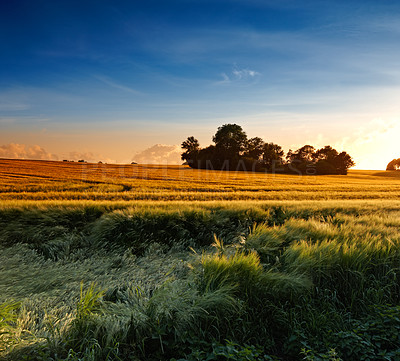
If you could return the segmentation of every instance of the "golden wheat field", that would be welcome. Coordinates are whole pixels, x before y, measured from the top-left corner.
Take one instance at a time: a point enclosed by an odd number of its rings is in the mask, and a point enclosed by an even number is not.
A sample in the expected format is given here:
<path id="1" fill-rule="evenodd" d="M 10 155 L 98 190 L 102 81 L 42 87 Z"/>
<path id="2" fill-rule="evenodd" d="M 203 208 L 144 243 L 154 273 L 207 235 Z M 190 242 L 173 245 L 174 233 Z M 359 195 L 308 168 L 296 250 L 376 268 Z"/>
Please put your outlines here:
<path id="1" fill-rule="evenodd" d="M 378 199 L 395 200 L 400 198 L 400 172 L 350 170 L 348 176 L 308 176 L 204 170 L 191 169 L 187 166 L 169 165 L 125 165 L 46 161 L 17 160 L 0 159 L 0 200 L 102 200 L 123 201 L 138 200 L 171 201 L 276 200 L 301 200 Z"/>

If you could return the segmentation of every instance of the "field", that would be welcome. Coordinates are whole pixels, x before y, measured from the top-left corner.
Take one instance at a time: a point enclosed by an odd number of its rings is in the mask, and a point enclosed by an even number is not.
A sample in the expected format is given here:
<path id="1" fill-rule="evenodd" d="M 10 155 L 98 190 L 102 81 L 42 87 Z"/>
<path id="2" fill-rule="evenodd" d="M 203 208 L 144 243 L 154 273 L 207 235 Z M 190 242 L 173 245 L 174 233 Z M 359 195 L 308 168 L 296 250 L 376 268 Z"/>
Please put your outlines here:
<path id="1" fill-rule="evenodd" d="M 299 176 L 195 170 L 182 166 L 122 165 L 91 164 L 0 159 L 0 359 L 13 360 L 348 360 L 400 360 L 400 172 L 352 171 L 346 176 Z"/>
<path id="2" fill-rule="evenodd" d="M 400 199 L 400 175 L 395 171 L 350 171 L 348 177 L 336 176 L 313 176 L 279 175 L 260 173 L 211 171 L 197 170 L 182 166 L 121 165 L 92 164 L 72 162 L 56 162 L 16 160 L 0 160 L 0 200 L 95 200 L 128 201 L 132 200 L 173 201 L 257 200 L 291 200 L 388 199 Z"/>

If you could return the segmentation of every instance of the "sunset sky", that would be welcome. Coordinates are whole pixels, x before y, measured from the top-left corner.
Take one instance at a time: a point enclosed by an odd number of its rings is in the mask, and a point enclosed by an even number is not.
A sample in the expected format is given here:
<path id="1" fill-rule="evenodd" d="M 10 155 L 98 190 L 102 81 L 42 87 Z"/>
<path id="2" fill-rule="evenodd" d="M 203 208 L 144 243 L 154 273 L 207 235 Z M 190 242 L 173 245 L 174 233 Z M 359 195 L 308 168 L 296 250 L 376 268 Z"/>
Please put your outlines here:
<path id="1" fill-rule="evenodd" d="M 12 0 L 0 2 L 0 157 L 101 160 L 111 162 L 149 161 L 165 163 L 179 161 L 179 144 L 191 134 L 198 138 L 202 146 L 208 146 L 218 126 L 229 122 L 241 125 L 250 137 L 258 136 L 281 145 L 286 150 L 308 144 L 320 147 L 329 144 L 352 155 L 359 169 L 384 169 L 389 161 L 400 156 L 399 138 L 400 132 L 400 5 L 399 1 L 373 1 L 223 0 L 139 1 Z"/>

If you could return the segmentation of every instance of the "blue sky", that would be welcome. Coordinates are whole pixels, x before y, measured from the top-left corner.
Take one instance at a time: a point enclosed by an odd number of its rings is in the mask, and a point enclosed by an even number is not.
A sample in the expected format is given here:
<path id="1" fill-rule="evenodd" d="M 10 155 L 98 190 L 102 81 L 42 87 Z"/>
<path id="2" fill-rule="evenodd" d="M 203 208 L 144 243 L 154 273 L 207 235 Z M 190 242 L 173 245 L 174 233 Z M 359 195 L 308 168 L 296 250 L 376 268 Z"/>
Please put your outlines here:
<path id="1" fill-rule="evenodd" d="M 281 144 L 286 150 L 310 143 L 316 146 L 331 144 L 350 153 L 361 168 L 383 168 L 392 158 L 400 156 L 395 135 L 399 130 L 400 62 L 400 4 L 396 1 L 271 1 L 267 0 L 197 1 L 65 1 L 12 1 L 0 2 L 0 155 L 7 156 L 10 143 L 25 146 L 25 157 L 31 146 L 41 146 L 44 157 L 62 158 L 72 156 L 126 162 L 156 144 L 170 145 L 169 152 L 179 152 L 178 146 L 188 135 L 195 135 L 204 146 L 208 145 L 218 126 L 230 122 L 241 124 L 248 134 Z"/>

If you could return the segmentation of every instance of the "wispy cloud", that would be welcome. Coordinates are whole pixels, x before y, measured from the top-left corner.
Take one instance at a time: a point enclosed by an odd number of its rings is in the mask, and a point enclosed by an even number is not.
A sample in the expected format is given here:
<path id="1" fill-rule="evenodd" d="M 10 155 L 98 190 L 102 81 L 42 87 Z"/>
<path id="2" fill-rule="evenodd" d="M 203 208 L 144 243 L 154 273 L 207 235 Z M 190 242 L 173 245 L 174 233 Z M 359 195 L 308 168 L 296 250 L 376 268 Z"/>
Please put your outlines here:
<path id="1" fill-rule="evenodd" d="M 214 83 L 218 85 L 224 84 L 227 84 L 231 82 L 231 80 L 229 76 L 224 72 L 222 73 L 221 74 L 222 80 L 220 80 L 216 82 Z"/>
<path id="2" fill-rule="evenodd" d="M 232 72 L 232 73 L 236 78 L 240 80 L 241 79 L 253 78 L 258 75 L 260 75 L 260 73 L 256 71 L 249 69 L 241 69 L 236 66 L 235 67 Z"/>
<path id="3" fill-rule="evenodd" d="M 120 84 L 116 82 L 112 79 L 108 77 L 100 75 L 96 75 L 93 77 L 105 84 L 117 89 L 131 93 L 136 95 L 140 95 L 143 94 L 139 91 L 130 87 Z"/>
<path id="4" fill-rule="evenodd" d="M 222 79 L 222 80 L 216 82 L 218 85 L 231 83 L 235 81 L 243 81 L 253 79 L 254 79 L 262 74 L 261 73 L 257 71 L 249 69 L 250 68 L 240 68 L 236 65 L 234 65 L 233 69 L 228 73 L 225 72 L 221 73 Z"/>

